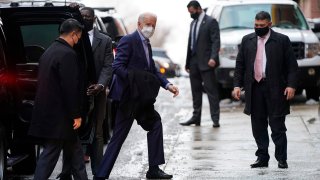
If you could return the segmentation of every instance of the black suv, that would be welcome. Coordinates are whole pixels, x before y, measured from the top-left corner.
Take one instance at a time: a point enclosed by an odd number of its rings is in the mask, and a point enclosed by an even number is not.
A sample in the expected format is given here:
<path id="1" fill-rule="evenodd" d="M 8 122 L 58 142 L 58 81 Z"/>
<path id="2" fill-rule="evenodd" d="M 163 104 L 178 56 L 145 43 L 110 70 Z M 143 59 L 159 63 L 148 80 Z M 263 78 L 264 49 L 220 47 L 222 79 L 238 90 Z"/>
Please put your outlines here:
<path id="1" fill-rule="evenodd" d="M 71 8 L 67 6 L 62 7 L 23 7 L 13 4 L 13 6 L 0 7 L 0 107 L 0 180 L 5 179 L 7 167 L 11 167 L 14 174 L 32 174 L 35 169 L 38 146 L 41 142 L 28 136 L 27 133 L 30 120 L 32 115 L 33 103 L 35 96 L 37 84 L 38 64 L 38 60 L 47 47 L 59 36 L 59 26 L 65 19 L 74 18 L 83 23 L 81 15 L 77 8 Z M 84 81 L 82 89 L 78 89 L 84 92 L 89 83 L 94 83 L 94 70 L 93 59 L 90 42 L 85 32 L 81 40 L 77 45 L 75 49 L 79 56 Z M 90 127 L 91 123 L 87 121 L 87 115 L 92 108 L 91 98 L 86 96 L 83 92 L 83 118 L 85 122 L 81 130 L 81 136 L 82 140 L 87 141 L 90 136 Z"/>

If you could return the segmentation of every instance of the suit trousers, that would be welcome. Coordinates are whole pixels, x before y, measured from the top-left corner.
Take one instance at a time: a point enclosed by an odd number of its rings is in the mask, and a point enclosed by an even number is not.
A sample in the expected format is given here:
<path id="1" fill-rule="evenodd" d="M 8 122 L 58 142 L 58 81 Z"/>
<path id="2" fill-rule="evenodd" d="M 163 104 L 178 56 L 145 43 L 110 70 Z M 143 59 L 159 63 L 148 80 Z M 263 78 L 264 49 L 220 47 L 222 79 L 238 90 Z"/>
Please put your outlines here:
<path id="1" fill-rule="evenodd" d="M 42 152 L 37 163 L 37 166 L 35 171 L 34 180 L 45 180 L 49 178 L 53 171 L 59 158 L 61 152 L 63 149 L 65 160 L 71 162 L 71 170 L 74 180 L 88 180 L 85 164 L 83 158 L 84 154 L 82 150 L 81 144 L 78 138 L 74 141 L 62 140 L 55 140 L 49 139 L 45 140 L 44 147 Z"/>
<path id="2" fill-rule="evenodd" d="M 258 149 L 255 154 L 259 159 L 267 161 L 271 158 L 268 153 L 269 142 L 268 127 L 268 123 L 271 129 L 271 137 L 275 145 L 275 157 L 278 161 L 283 160 L 287 160 L 287 142 L 285 120 L 285 116 L 275 117 L 269 115 L 271 114 L 270 110 L 273 105 L 270 101 L 270 94 L 267 82 L 265 81 L 254 82 L 252 89 L 252 105 L 251 116 L 252 130 Z"/>
<path id="3" fill-rule="evenodd" d="M 212 121 L 215 123 L 219 123 L 220 113 L 219 98 L 218 87 L 215 72 L 212 68 L 212 70 L 202 71 L 200 70 L 197 64 L 193 64 L 191 65 L 190 66 L 190 78 L 192 94 L 193 102 L 193 115 L 192 119 L 196 121 L 201 121 L 202 100 L 203 90 L 204 89 L 208 96 L 210 109 L 211 117 Z"/>
<path id="4" fill-rule="evenodd" d="M 93 140 L 92 144 L 88 145 L 88 149 L 91 159 L 91 166 L 93 175 L 95 175 L 98 167 L 103 157 L 103 148 L 104 144 L 103 133 L 103 123 L 105 119 L 106 115 L 106 96 L 105 91 L 103 91 L 97 95 L 94 100 L 94 107 L 92 116 L 94 123 L 95 127 L 95 131 Z"/>
<path id="5" fill-rule="evenodd" d="M 103 121 L 105 120 L 106 110 L 106 95 L 103 90 L 101 93 L 94 97 L 94 108 L 91 115 L 90 116 L 91 119 L 94 123 L 94 135 L 92 144 L 87 145 L 86 148 L 86 154 L 90 155 L 91 161 L 91 166 L 92 174 L 95 175 L 97 171 L 97 169 L 103 157 L 103 148 L 104 144 L 103 135 Z M 70 177 L 71 171 L 71 165 L 69 161 L 64 161 L 62 170 L 61 175 L 63 177 Z"/>
<path id="6" fill-rule="evenodd" d="M 129 116 L 125 111 L 118 107 L 116 114 L 115 120 L 115 124 L 113 134 L 105 152 L 102 160 L 95 177 L 105 178 L 109 178 L 112 169 L 123 144 L 133 124 L 134 118 Z M 148 154 L 149 166 L 161 165 L 165 163 L 163 145 L 163 133 L 161 119 L 154 122 L 153 126 L 150 131 L 149 130 L 147 134 L 148 148 Z"/>

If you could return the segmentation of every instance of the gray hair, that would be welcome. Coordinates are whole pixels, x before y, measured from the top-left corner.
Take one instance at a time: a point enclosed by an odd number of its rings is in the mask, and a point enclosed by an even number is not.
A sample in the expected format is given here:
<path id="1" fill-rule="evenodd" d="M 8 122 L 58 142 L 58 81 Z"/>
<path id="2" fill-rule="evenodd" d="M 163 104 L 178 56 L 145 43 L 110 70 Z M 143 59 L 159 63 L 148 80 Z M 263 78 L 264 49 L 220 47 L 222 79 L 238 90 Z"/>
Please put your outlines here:
<path id="1" fill-rule="evenodd" d="M 157 15 L 153 14 L 155 13 L 146 12 L 141 14 L 140 13 L 138 20 L 138 22 L 144 22 L 144 19 L 147 17 L 152 17 L 156 19 L 157 21 Z"/>

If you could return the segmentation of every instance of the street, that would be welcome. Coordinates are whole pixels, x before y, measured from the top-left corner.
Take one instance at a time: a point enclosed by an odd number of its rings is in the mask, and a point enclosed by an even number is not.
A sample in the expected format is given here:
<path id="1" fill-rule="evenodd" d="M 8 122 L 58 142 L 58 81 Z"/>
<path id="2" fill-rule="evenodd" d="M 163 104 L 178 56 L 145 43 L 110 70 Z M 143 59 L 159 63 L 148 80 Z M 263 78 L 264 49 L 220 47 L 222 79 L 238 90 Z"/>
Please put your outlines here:
<path id="1" fill-rule="evenodd" d="M 274 145 L 270 137 L 270 147 L 269 149 L 270 159 L 268 168 L 263 168 L 251 169 L 250 166 L 256 159 L 255 155 L 256 147 L 251 131 L 250 117 L 242 113 L 243 109 L 243 105 L 239 104 L 221 106 L 220 128 L 212 128 L 212 123 L 210 119 L 207 96 L 203 95 L 202 123 L 199 127 L 189 126 L 191 127 L 180 126 L 179 123 L 184 121 L 191 117 L 192 113 L 192 103 L 189 79 L 185 77 L 170 79 L 171 82 L 179 87 L 180 91 L 180 95 L 176 98 L 172 98 L 172 94 L 162 89 L 157 99 L 156 108 L 162 117 L 164 142 L 166 163 L 160 167 L 168 173 L 173 175 L 173 180 L 198 179 L 307 179 L 320 179 L 320 122 L 318 114 L 318 105 L 306 105 L 303 103 L 295 103 L 291 108 L 292 110 L 286 121 L 288 141 L 288 169 L 278 169 L 277 162 L 274 157 Z M 145 174 L 148 169 L 147 137 L 145 131 L 140 127 L 135 122 L 124 144 L 109 179 L 145 179 Z M 50 178 L 55 179 L 61 169 L 61 157 L 59 162 Z M 90 179 L 92 179 L 90 164 L 87 164 L 87 171 Z M 12 176 L 12 179 L 32 179 L 32 176 L 22 177 L 18 177 Z"/>

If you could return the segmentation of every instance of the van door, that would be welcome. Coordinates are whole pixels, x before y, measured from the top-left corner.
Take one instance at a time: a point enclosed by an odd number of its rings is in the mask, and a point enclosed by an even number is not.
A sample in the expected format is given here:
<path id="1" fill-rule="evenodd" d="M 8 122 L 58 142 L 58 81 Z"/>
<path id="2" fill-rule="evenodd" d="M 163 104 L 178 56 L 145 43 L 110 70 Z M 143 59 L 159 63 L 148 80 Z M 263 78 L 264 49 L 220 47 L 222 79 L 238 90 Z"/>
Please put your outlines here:
<path id="1" fill-rule="evenodd" d="M 59 29 L 60 25 L 65 19 L 72 18 L 82 22 L 82 18 L 78 9 L 67 7 L 19 7 L 17 8 L 1 8 L 1 18 L 3 22 L 4 32 L 7 39 L 8 51 L 8 61 L 10 61 L 10 66 L 14 68 L 18 89 L 17 87 L 19 102 L 18 107 L 25 107 L 31 111 L 27 112 L 23 110 L 23 114 L 18 117 L 24 122 L 28 122 L 31 120 L 32 110 L 30 106 L 34 100 L 37 86 L 38 62 L 41 55 L 59 35 Z M 83 32 L 83 36 L 78 44 L 74 47 L 78 55 L 81 69 L 81 82 L 83 82 L 79 90 L 83 96 L 83 101 L 82 105 L 83 109 L 83 116 L 84 122 L 80 132 L 87 135 L 81 138 L 85 141 L 88 141 L 90 136 L 87 136 L 90 130 L 91 123 L 88 120 L 87 115 L 92 108 L 91 102 L 93 103 L 90 98 L 86 96 L 86 89 L 90 83 L 94 83 L 95 79 L 95 74 L 93 58 L 90 41 L 87 34 Z"/>

